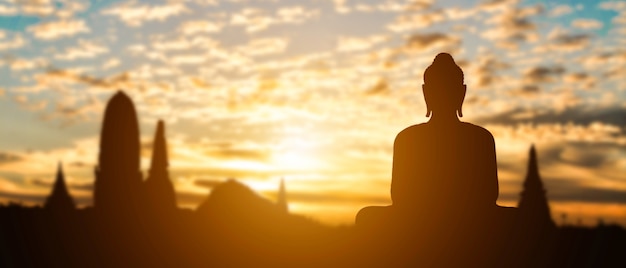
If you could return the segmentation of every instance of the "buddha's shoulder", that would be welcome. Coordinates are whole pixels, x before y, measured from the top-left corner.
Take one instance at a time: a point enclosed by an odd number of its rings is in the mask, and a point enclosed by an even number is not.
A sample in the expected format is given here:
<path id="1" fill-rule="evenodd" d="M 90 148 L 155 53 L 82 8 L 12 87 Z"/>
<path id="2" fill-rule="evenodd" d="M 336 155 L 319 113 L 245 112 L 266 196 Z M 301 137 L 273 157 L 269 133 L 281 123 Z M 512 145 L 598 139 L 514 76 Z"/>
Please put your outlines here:
<path id="1" fill-rule="evenodd" d="M 418 124 L 410 126 L 404 129 L 398 133 L 396 137 L 396 141 L 405 139 L 411 137 L 420 136 L 426 134 L 426 132 L 428 132 L 430 128 L 428 127 L 427 123 L 420 123 L 422 124 Z"/>
<path id="2" fill-rule="evenodd" d="M 432 126 L 427 123 L 423 123 L 410 126 L 400 131 L 396 137 L 396 140 L 400 140 L 418 136 L 424 136 L 441 135 L 443 131 L 451 131 L 457 133 L 463 133 L 463 135 L 467 135 L 477 137 L 481 137 L 493 140 L 493 135 L 486 129 L 480 126 L 471 123 L 465 122 L 461 122 L 451 129 L 446 127 L 445 130 Z"/>
<path id="3" fill-rule="evenodd" d="M 461 122 L 460 126 L 470 131 L 476 131 L 474 132 L 485 133 L 490 134 L 490 132 L 486 129 L 480 126 L 467 122 Z"/>
<path id="4" fill-rule="evenodd" d="M 472 124 L 472 123 L 465 122 L 461 122 L 461 128 L 462 126 L 464 132 L 473 134 L 473 135 L 482 137 L 486 139 L 490 139 L 493 140 L 493 136 L 490 131 L 480 126 Z"/>
<path id="5" fill-rule="evenodd" d="M 411 133 L 419 132 L 424 131 L 428 129 L 428 124 L 426 123 L 419 123 L 421 124 L 416 124 L 408 127 L 399 132 L 398 135 L 407 135 Z"/>

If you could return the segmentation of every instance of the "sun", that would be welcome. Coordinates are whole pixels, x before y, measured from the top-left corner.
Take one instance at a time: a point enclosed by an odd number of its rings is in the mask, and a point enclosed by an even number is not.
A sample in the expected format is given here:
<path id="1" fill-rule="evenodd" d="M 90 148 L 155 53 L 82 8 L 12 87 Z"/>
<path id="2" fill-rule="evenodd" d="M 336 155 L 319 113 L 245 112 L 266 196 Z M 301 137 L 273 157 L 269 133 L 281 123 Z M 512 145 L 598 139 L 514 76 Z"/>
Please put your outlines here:
<path id="1" fill-rule="evenodd" d="M 321 167 L 321 160 L 319 159 L 317 149 L 313 143 L 303 139 L 290 137 L 285 139 L 277 148 L 272 157 L 272 164 L 279 170 L 284 170 L 294 172 L 304 172 L 308 171 L 311 172 L 315 171 Z"/>

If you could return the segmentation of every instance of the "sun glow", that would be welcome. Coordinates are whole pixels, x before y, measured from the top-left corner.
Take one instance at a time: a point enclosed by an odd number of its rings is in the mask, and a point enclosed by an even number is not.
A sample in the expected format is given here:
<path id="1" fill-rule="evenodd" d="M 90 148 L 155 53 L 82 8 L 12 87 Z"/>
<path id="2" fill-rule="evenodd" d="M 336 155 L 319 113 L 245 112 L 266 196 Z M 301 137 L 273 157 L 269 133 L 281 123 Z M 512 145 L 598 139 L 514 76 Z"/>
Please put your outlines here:
<path id="1" fill-rule="evenodd" d="M 256 161 L 244 160 L 229 160 L 222 163 L 221 166 L 224 168 L 253 171 L 258 172 L 266 172 L 272 170 L 271 166 L 270 166 L 265 163 Z"/>
<path id="2" fill-rule="evenodd" d="M 313 143 L 300 138 L 287 138 L 279 147 L 277 151 L 274 153 L 271 161 L 275 166 L 279 170 L 302 172 L 313 172 L 321 167 L 321 162 L 319 159 Z"/>

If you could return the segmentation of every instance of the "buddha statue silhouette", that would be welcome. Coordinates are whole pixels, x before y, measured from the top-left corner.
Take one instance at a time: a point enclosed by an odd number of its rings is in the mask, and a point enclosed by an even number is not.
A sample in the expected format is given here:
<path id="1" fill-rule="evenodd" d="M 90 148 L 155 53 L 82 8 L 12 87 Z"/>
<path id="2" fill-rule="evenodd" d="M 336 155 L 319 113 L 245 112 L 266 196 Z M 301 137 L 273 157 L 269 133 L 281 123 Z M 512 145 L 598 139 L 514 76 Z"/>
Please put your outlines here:
<path id="1" fill-rule="evenodd" d="M 496 204 L 498 193 L 498 184 L 495 145 L 492 134 L 484 128 L 458 120 L 463 116 L 462 107 L 466 92 L 463 72 L 448 53 L 439 53 L 424 73 L 423 93 L 427 106 L 426 116 L 431 118 L 428 122 L 408 127 L 398 134 L 394 143 L 391 191 L 392 205 L 385 207 L 368 207 L 361 209 L 356 218 L 356 226 L 371 226 L 382 221 L 386 223 L 408 222 L 411 224 L 429 222 L 439 225 L 443 223 L 480 217 L 489 217 L 500 210 Z"/>

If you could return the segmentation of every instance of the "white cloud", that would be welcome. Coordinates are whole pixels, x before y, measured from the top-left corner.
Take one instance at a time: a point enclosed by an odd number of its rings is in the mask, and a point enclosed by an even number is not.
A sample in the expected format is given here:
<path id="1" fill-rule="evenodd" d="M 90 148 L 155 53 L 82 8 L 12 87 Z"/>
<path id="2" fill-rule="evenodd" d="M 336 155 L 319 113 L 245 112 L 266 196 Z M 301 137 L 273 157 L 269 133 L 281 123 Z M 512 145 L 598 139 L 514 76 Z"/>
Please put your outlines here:
<path id="1" fill-rule="evenodd" d="M 54 6 L 53 6 L 51 1 L 30 1 L 33 2 L 28 4 L 20 6 L 23 13 L 29 15 L 44 16 L 51 15 L 55 10 Z"/>
<path id="2" fill-rule="evenodd" d="M 75 13 L 85 11 L 89 5 L 89 2 L 82 0 L 9 0 L 4 3 L 0 4 L 0 15 L 5 15 L 10 16 L 17 15 L 30 16 L 47 17 L 53 15 L 60 18 L 71 18 Z"/>
<path id="3" fill-rule="evenodd" d="M 253 8 L 245 8 L 238 12 L 231 15 L 230 21 L 231 25 L 241 26 L 245 27 L 247 32 L 251 33 L 261 31 L 267 29 L 269 26 L 277 24 L 298 24 L 315 17 L 319 15 L 319 11 L 315 9 L 309 10 L 298 6 L 290 7 L 281 8 L 274 14 L 267 14 L 267 12 L 261 9 Z"/>
<path id="4" fill-rule="evenodd" d="M 548 39 L 549 43 L 545 44 L 542 46 L 536 46 L 533 50 L 534 52 L 543 53 L 549 51 L 556 51 L 569 52 L 578 51 L 588 47 L 591 39 L 591 35 L 587 34 L 573 34 L 566 31 L 561 28 L 557 27 L 548 34 Z"/>
<path id="5" fill-rule="evenodd" d="M 351 12 L 351 8 L 347 6 L 346 2 L 348 1 L 346 0 L 332 0 L 334 4 L 334 8 L 337 13 L 344 14 Z"/>
<path id="6" fill-rule="evenodd" d="M 67 37 L 76 35 L 80 33 L 85 33 L 90 32 L 90 28 L 86 24 L 84 20 L 74 19 L 64 19 L 61 20 L 37 24 L 27 28 L 27 31 L 32 33 L 36 38 L 46 40 L 51 40 L 56 39 L 62 37 Z"/>
<path id="7" fill-rule="evenodd" d="M 406 49 L 417 52 L 422 52 L 430 50 L 436 48 L 440 49 L 447 50 L 458 45 L 462 41 L 458 37 L 441 33 L 427 33 L 425 34 L 416 34 L 409 37 L 406 44 Z"/>
<path id="8" fill-rule="evenodd" d="M 468 18 L 477 15 L 480 10 L 480 9 L 477 8 L 463 9 L 456 7 L 451 7 L 453 8 L 448 8 L 444 10 L 444 11 L 449 19 L 454 20 L 460 20 Z"/>
<path id="9" fill-rule="evenodd" d="M 554 7 L 550 12 L 550 16 L 555 17 L 557 17 L 569 14 L 573 12 L 573 8 L 571 6 L 564 4 L 563 5 L 559 5 Z"/>
<path id="10" fill-rule="evenodd" d="M 231 16 L 230 23 L 233 25 L 237 25 L 244 26 L 247 32 L 256 32 L 267 29 L 267 27 L 275 22 L 273 18 L 269 16 L 264 14 L 264 11 L 257 9 L 247 8 L 242 10 L 238 13 L 236 13 Z"/>
<path id="11" fill-rule="evenodd" d="M 403 32 L 417 29 L 421 29 L 426 28 L 430 26 L 435 23 L 443 21 L 446 17 L 444 12 L 440 10 L 431 12 L 427 13 L 409 14 L 403 14 L 397 17 L 393 22 L 388 25 L 387 24 L 387 28 L 395 32 Z"/>
<path id="12" fill-rule="evenodd" d="M 185 22 L 179 27 L 179 31 L 187 35 L 192 35 L 198 33 L 213 33 L 220 32 L 223 27 L 222 23 L 212 21 L 204 20 L 196 20 L 190 21 Z"/>
<path id="13" fill-rule="evenodd" d="M 88 40 L 82 40 L 82 39 L 78 41 L 78 46 L 66 48 L 64 51 L 54 56 L 57 59 L 69 61 L 81 58 L 93 58 L 97 56 L 108 52 L 109 50 L 107 47 Z"/>
<path id="14" fill-rule="evenodd" d="M 18 9 L 16 7 L 12 6 L 10 6 L 0 5 L 0 15 L 4 16 L 8 16 L 15 15 L 18 13 Z"/>
<path id="15" fill-rule="evenodd" d="M 600 9 L 611 10 L 617 11 L 626 10 L 626 2 L 620 1 L 608 1 L 606 2 L 601 2 L 598 6 Z"/>
<path id="16" fill-rule="evenodd" d="M 120 60 L 117 58 L 110 58 L 102 65 L 102 69 L 106 70 L 112 68 L 113 68 L 120 65 Z"/>
<path id="17" fill-rule="evenodd" d="M 138 4 L 135 2 L 117 4 L 116 6 L 103 10 L 101 14 L 116 17 L 122 21 L 127 25 L 133 27 L 141 26 L 144 22 L 153 21 L 165 21 L 170 17 L 177 16 L 183 13 L 189 12 L 189 10 L 183 3 L 179 2 L 168 3 L 163 5 L 146 5 Z"/>
<path id="18" fill-rule="evenodd" d="M 278 20 L 282 23 L 301 23 L 305 21 L 318 15 L 320 13 L 314 9 L 308 9 L 304 7 L 300 6 L 294 6 L 292 7 L 284 7 L 279 9 L 276 13 Z"/>
<path id="19" fill-rule="evenodd" d="M 289 42 L 289 40 L 285 38 L 263 38 L 261 39 L 256 39 L 243 46 L 238 47 L 237 50 L 246 55 L 257 56 L 265 55 L 282 53 L 286 48 Z"/>
<path id="20" fill-rule="evenodd" d="M 40 58 L 28 59 L 17 58 L 10 61 L 9 65 L 11 69 L 11 70 L 16 71 L 29 70 L 41 67 L 48 63 L 47 62 L 44 58 Z"/>
<path id="21" fill-rule="evenodd" d="M 191 49 L 195 47 L 206 49 L 218 46 L 218 42 L 208 37 L 198 36 L 190 38 L 186 37 L 170 38 L 163 36 L 155 36 L 151 37 L 152 47 L 157 51 L 182 51 Z"/>
<path id="22" fill-rule="evenodd" d="M 169 59 L 171 63 L 178 65 L 196 65 L 204 63 L 207 59 L 205 56 L 196 54 L 184 54 L 182 55 L 177 55 L 173 56 Z"/>
<path id="23" fill-rule="evenodd" d="M 599 29 L 603 27 L 603 23 L 601 21 L 593 19 L 576 19 L 572 21 L 571 26 L 580 29 L 586 29 L 584 30 L 591 29 Z"/>
<path id="24" fill-rule="evenodd" d="M 484 31 L 481 36 L 487 39 L 496 41 L 498 46 L 509 49 L 516 49 L 519 43 L 526 42 L 533 42 L 537 40 L 538 36 L 536 32 L 537 26 L 529 19 L 533 16 L 543 12 L 543 6 L 539 5 L 523 7 L 510 6 L 510 2 L 507 2 L 503 5 L 509 8 L 501 9 L 499 4 L 494 10 L 502 10 L 498 12 L 494 12 L 494 15 L 485 22 L 489 25 L 493 25 L 493 27 Z"/>
<path id="25" fill-rule="evenodd" d="M 77 13 L 85 11 L 89 6 L 89 2 L 85 2 L 76 0 L 68 0 L 70 1 L 65 1 L 60 9 L 56 11 L 55 15 L 62 18 L 69 18 L 73 16 Z"/>
<path id="26" fill-rule="evenodd" d="M 426 10 L 432 6 L 434 1 L 432 0 L 412 0 L 408 1 L 400 1 L 402 2 L 394 1 L 385 1 L 381 3 L 376 6 L 378 10 L 386 12 L 410 12 Z"/>
<path id="27" fill-rule="evenodd" d="M 1 40 L 5 38 L 0 38 L 0 51 L 14 49 L 20 48 L 24 46 L 27 43 L 25 39 L 19 34 L 15 34 L 12 40 Z"/>
<path id="28" fill-rule="evenodd" d="M 345 37 L 339 36 L 337 50 L 345 52 L 366 50 L 378 44 L 387 40 L 387 37 L 383 35 L 374 35 L 366 37 Z"/>

